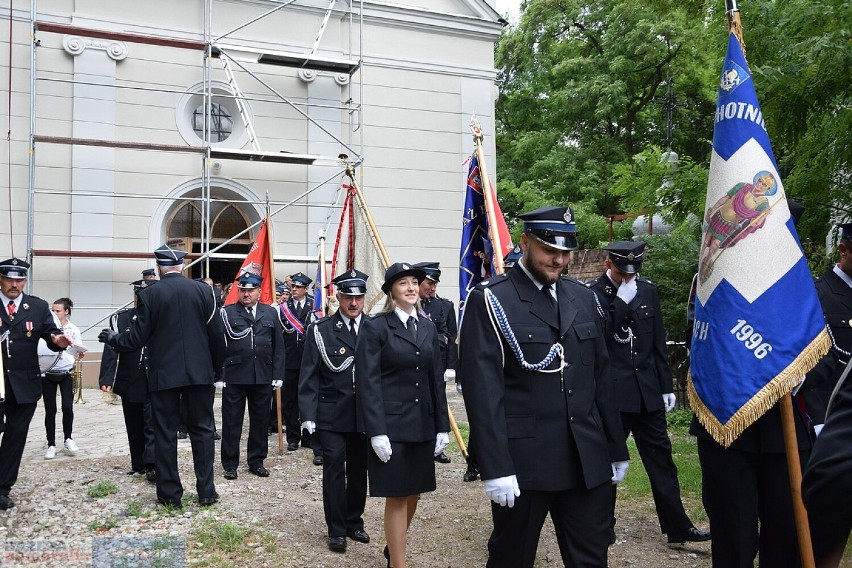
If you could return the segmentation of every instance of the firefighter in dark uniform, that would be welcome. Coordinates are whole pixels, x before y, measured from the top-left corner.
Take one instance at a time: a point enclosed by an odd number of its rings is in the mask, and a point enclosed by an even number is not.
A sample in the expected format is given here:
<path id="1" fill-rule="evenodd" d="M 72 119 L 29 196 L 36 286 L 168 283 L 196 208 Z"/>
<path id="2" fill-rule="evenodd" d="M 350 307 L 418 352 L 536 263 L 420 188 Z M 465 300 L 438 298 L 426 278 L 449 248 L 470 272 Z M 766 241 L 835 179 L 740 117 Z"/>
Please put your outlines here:
<path id="1" fill-rule="evenodd" d="M 806 489 L 810 485 L 814 487 L 809 507 L 812 519 L 811 528 L 816 566 L 835 566 L 840 562 L 852 525 L 852 516 L 840 512 L 846 480 L 840 479 L 847 475 L 846 469 L 852 455 L 849 449 L 850 409 L 849 405 L 851 380 L 847 377 L 845 385 L 836 397 L 838 403 L 832 407 L 831 431 L 823 432 L 823 423 L 829 424 L 820 411 L 824 412 L 831 394 L 852 355 L 852 223 L 839 225 L 840 241 L 838 245 L 839 261 L 814 282 L 832 339 L 832 349 L 808 375 L 802 389 L 804 396 L 818 397 L 818 404 L 807 406 L 808 414 L 814 422 L 815 431 L 819 435 L 809 462 Z"/>
<path id="2" fill-rule="evenodd" d="M 283 325 L 286 354 L 286 363 L 284 381 L 282 392 L 282 418 L 286 431 L 288 451 L 295 451 L 301 445 L 314 451 L 314 465 L 322 465 L 321 449 L 316 445 L 307 431 L 302 429 L 299 415 L 298 394 L 298 385 L 301 365 L 304 349 L 306 328 L 313 321 L 313 296 L 307 293 L 308 287 L 313 280 L 303 273 L 299 272 L 290 276 L 291 297 L 284 303 L 280 304 L 281 321 Z"/>
<path id="3" fill-rule="evenodd" d="M 128 474 L 144 474 L 147 480 L 153 483 L 156 479 L 155 466 L 154 436 L 148 392 L 147 369 L 147 351 L 145 347 L 134 351 L 119 353 L 106 344 L 102 354 L 99 377 L 100 389 L 105 392 L 111 392 L 121 397 L 122 408 L 128 439 L 131 461 L 131 469 Z M 138 294 L 142 289 L 157 283 L 157 280 L 143 280 L 134 281 L 134 307 L 121 310 L 113 315 L 110 320 L 110 329 L 119 333 L 129 330 L 136 317 L 136 305 L 138 301 Z"/>
<path id="4" fill-rule="evenodd" d="M 215 454 L 213 400 L 215 390 L 213 386 L 215 371 L 221 368 L 224 352 L 224 336 L 213 287 L 187 279 L 182 274 L 185 252 L 163 245 L 154 252 L 160 276 L 159 284 L 142 289 L 138 295 L 137 317 L 129 330 L 119 333 L 106 329 L 99 334 L 99 340 L 119 351 L 135 351 L 146 345 L 148 352 L 148 379 L 153 423 L 155 427 L 156 481 L 158 502 L 167 506 L 181 509 L 183 493 L 177 462 L 177 436 L 181 399 L 186 398 L 188 413 L 187 427 L 192 446 L 198 501 L 201 506 L 213 505 L 220 498 L 214 486 L 213 465 Z"/>
<path id="5" fill-rule="evenodd" d="M 628 453 L 614 400 L 600 308 L 593 292 L 578 281 L 561 275 L 569 259 L 568 251 L 577 247 L 573 210 L 565 207 L 545 207 L 520 216 L 525 225 L 521 241 L 524 256 L 510 272 L 479 284 L 467 298 L 460 334 L 459 365 L 474 448 L 486 491 L 492 502 L 493 530 L 488 543 L 489 557 L 486 567 L 533 567 L 542 524 L 549 513 L 553 522 L 563 562 L 567 566 L 606 566 L 611 514 L 612 484 L 623 480 L 627 470 Z"/>
<path id="6" fill-rule="evenodd" d="M 601 302 L 607 322 L 606 341 L 610 357 L 615 399 L 620 410 L 624 439 L 632 433 L 650 481 L 661 530 L 672 545 L 710 540 L 710 533 L 696 529 L 686 514 L 681 500 L 677 469 L 672 458 L 671 444 L 668 436 L 665 414 L 674 408 L 673 379 L 669 368 L 665 332 L 656 285 L 637 275 L 643 263 L 645 243 L 621 240 L 607 246 L 606 272 L 589 285 Z"/>
<path id="7" fill-rule="evenodd" d="M 261 272 L 247 271 L 238 278 L 238 301 L 225 307 L 221 311 L 227 345 L 224 363 L 218 382 L 222 390 L 222 438 L 220 451 L 224 479 L 237 480 L 241 437 L 246 405 L 249 413 L 249 432 L 247 444 L 247 464 L 250 473 L 260 477 L 268 477 L 271 473 L 263 465 L 268 453 L 269 411 L 273 390 L 282 387 L 285 364 L 285 351 L 282 325 L 277 310 L 270 305 L 259 303 L 262 279 Z"/>
<path id="8" fill-rule="evenodd" d="M 299 384 L 299 403 L 301 418 L 308 431 L 317 437 L 322 450 L 323 464 L 323 505 L 328 533 L 328 548 L 341 553 L 346 550 L 346 537 L 367 544 L 371 539 L 364 529 L 363 515 L 367 490 L 367 441 L 364 433 L 359 431 L 356 424 L 355 370 L 354 359 L 358 329 L 364 318 L 363 312 L 367 275 L 354 269 L 337 276 L 331 282 L 336 286 L 339 309 L 333 316 L 320 319 L 308 328 Z"/>
<path id="9" fill-rule="evenodd" d="M 42 385 L 37 350 L 39 338 L 44 340 L 50 350 L 60 352 L 72 343 L 58 327 L 49 305 L 42 299 L 24 293 L 30 265 L 22 259 L 11 258 L 0 263 L 0 299 L 3 305 L 0 311 L 0 349 L 2 353 L 3 375 L 5 398 L 0 395 L 0 430 L 3 434 L 0 443 L 0 511 L 16 506 L 9 496 L 12 487 L 16 482 L 31 420 L 42 393 Z"/>
<path id="10" fill-rule="evenodd" d="M 450 300 L 438 297 L 436 290 L 441 274 L 438 262 L 422 262 L 412 265 L 416 268 L 419 268 L 425 272 L 425 278 L 420 284 L 419 293 L 422 310 L 426 317 L 434 323 L 437 329 L 443 376 L 445 381 L 455 380 L 458 356 L 457 341 L 458 330 L 454 304 Z M 451 463 L 451 459 L 443 450 L 434 458 L 437 463 Z"/>

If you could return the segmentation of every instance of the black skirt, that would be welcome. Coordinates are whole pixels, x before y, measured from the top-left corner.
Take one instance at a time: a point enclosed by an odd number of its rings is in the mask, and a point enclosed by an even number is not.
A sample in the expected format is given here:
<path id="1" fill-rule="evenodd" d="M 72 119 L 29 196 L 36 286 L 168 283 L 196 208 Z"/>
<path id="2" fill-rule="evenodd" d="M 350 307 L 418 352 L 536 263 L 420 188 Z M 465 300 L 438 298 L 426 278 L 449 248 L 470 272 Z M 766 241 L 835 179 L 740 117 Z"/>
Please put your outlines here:
<path id="1" fill-rule="evenodd" d="M 391 442 L 392 454 L 390 460 L 386 463 L 381 462 L 371 447 L 369 451 L 368 467 L 370 495 L 374 497 L 402 497 L 434 491 L 436 489 L 435 464 L 433 457 L 434 443 L 430 441 L 424 442 Z"/>

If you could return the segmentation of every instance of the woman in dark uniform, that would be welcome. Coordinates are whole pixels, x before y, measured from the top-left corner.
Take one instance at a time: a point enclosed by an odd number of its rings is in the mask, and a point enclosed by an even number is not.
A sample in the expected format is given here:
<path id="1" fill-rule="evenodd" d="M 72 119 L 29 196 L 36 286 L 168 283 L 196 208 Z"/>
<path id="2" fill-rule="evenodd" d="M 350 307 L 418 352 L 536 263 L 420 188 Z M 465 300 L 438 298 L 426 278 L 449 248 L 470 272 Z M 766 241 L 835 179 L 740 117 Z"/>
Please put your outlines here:
<path id="1" fill-rule="evenodd" d="M 380 315 L 365 320 L 359 333 L 355 361 L 355 381 L 360 425 L 370 439 L 373 450 L 368 463 L 370 493 L 372 497 L 385 497 L 384 527 L 387 544 L 384 552 L 390 567 L 405 568 L 407 532 L 421 493 L 436 489 L 434 457 L 446 448 L 449 440 L 449 425 L 436 328 L 431 321 L 419 315 L 419 283 L 425 276 L 423 271 L 405 263 L 396 263 L 387 269 L 382 290 L 388 295 L 385 310 Z"/>

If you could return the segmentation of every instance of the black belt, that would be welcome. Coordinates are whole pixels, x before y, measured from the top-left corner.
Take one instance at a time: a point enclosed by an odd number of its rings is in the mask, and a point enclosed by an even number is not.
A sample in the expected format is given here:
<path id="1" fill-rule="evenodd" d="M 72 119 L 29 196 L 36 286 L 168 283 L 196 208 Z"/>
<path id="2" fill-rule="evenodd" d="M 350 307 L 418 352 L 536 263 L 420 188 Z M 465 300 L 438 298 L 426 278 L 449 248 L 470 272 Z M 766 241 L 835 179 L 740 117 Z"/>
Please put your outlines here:
<path id="1" fill-rule="evenodd" d="M 71 371 L 53 372 L 49 372 L 49 371 L 44 374 L 46 375 L 59 376 L 63 376 L 72 375 Z"/>

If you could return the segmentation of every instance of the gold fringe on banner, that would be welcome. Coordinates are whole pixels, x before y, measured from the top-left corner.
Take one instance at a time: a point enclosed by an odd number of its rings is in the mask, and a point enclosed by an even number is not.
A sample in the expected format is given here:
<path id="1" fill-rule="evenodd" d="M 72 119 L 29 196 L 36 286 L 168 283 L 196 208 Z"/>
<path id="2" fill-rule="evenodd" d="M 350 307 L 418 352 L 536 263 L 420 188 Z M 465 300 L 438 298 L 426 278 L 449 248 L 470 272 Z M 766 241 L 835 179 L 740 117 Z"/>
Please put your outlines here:
<path id="1" fill-rule="evenodd" d="M 742 432 L 762 416 L 785 395 L 798 385 L 804 375 L 812 369 L 829 350 L 831 346 L 831 340 L 826 329 L 823 329 L 790 365 L 769 382 L 748 401 L 723 425 L 704 404 L 696 392 L 690 372 L 687 378 L 687 393 L 689 402 L 699 421 L 713 438 L 726 449 L 739 437 Z"/>

